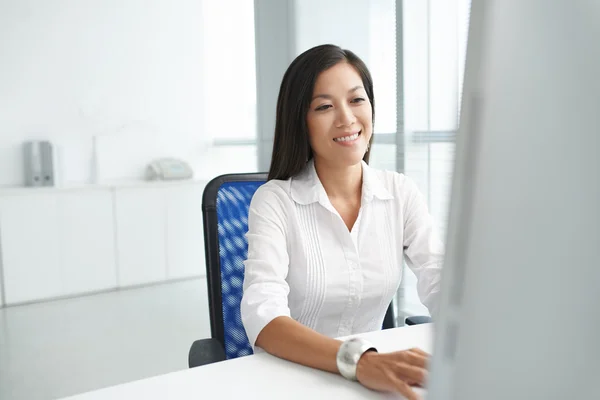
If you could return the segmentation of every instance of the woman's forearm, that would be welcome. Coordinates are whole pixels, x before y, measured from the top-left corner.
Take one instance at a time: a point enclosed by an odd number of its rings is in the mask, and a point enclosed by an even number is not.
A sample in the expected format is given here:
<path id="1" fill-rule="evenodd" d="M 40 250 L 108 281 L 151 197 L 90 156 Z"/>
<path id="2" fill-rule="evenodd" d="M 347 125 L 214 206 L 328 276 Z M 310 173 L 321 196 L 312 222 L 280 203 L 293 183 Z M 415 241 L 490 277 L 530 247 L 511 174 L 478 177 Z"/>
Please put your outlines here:
<path id="1" fill-rule="evenodd" d="M 278 317 L 265 326 L 257 337 L 256 346 L 260 347 L 269 353 L 275 356 L 310 367 L 335 373 L 339 373 L 336 362 L 336 356 L 339 348 L 342 342 L 338 340 L 330 338 L 315 331 L 307 327 L 288 317 Z"/>

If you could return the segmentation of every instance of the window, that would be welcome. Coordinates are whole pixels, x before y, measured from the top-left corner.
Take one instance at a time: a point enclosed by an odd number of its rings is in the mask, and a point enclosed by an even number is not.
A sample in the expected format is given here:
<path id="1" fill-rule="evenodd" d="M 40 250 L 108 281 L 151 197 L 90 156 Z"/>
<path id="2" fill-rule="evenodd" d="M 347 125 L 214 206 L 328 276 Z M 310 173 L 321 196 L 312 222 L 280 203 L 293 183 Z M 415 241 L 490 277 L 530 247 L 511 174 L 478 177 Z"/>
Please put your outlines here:
<path id="1" fill-rule="evenodd" d="M 470 0 L 403 0 L 403 32 L 404 107 L 403 112 L 405 132 L 404 143 L 404 164 L 406 174 L 414 179 L 427 199 L 430 211 L 437 222 L 440 237 L 445 240 L 454 156 L 454 139 L 457 128 L 463 78 L 470 5 Z M 405 311 L 409 314 L 421 314 L 427 310 L 419 304 L 415 288 L 416 278 L 407 270 L 403 291 Z"/>
<path id="2" fill-rule="evenodd" d="M 373 78 L 376 112 L 374 128 L 374 138 L 370 163 L 375 168 L 391 170 L 397 170 L 396 160 L 397 156 L 396 136 L 397 122 L 397 101 L 396 78 L 397 74 L 396 61 L 396 20 L 395 16 L 396 4 L 395 0 L 378 0 L 369 2 L 369 32 L 368 67 Z"/>
<path id="3" fill-rule="evenodd" d="M 470 5 L 470 0 L 403 0 L 404 80 L 405 162 L 406 173 L 415 179 L 427 198 L 431 212 L 439 222 L 440 234 L 444 237 L 447 215 L 452 168 L 454 157 L 454 139 L 458 124 L 459 105 L 461 97 Z"/>
<path id="4" fill-rule="evenodd" d="M 375 134 L 391 134 L 396 131 L 397 117 L 396 74 L 396 35 L 395 0 L 377 0 L 369 2 L 369 33 L 368 64 L 373 80 L 376 104 Z"/>
<path id="5" fill-rule="evenodd" d="M 257 123 L 254 12 L 254 2 L 247 0 L 203 0 L 203 9 L 204 83 L 204 103 L 206 108 L 205 135 L 211 144 L 206 152 L 210 171 L 204 171 L 203 176 L 215 176 L 223 173 L 236 172 L 255 172 L 257 168 Z"/>
<path id="6" fill-rule="evenodd" d="M 470 0 L 377 0 L 369 3 L 369 28 L 368 65 L 373 77 L 376 102 L 375 136 L 371 162 L 374 167 L 395 170 L 401 170 L 415 180 L 427 199 L 432 213 L 438 222 L 440 234 L 444 238 L 448 210 L 451 176 L 454 158 L 454 139 L 458 122 L 458 115 L 463 76 L 470 5 Z M 402 4 L 402 20 L 403 55 L 399 58 L 403 63 L 403 111 L 397 114 L 396 57 L 396 3 Z M 402 149 L 397 149 L 396 124 L 399 115 L 404 120 L 404 141 Z M 403 165 L 398 165 L 398 150 L 402 151 Z"/>

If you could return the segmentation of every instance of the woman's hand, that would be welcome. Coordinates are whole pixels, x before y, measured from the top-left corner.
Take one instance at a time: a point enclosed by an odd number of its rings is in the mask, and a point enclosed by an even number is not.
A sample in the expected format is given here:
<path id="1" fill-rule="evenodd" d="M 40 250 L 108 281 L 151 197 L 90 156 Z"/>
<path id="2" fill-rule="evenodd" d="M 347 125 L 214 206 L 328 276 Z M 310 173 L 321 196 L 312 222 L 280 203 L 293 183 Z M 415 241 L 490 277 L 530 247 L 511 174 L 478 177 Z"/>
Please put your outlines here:
<path id="1" fill-rule="evenodd" d="M 427 378 L 427 366 L 429 358 L 428 354 L 419 349 L 414 348 L 408 350 L 389 353 L 379 353 L 371 351 L 365 353 L 358 362 L 356 375 L 359 382 L 364 386 L 373 390 L 391 392 L 398 392 L 405 396 L 408 400 L 418 400 L 419 396 L 410 387 L 414 385 L 423 386 Z"/>

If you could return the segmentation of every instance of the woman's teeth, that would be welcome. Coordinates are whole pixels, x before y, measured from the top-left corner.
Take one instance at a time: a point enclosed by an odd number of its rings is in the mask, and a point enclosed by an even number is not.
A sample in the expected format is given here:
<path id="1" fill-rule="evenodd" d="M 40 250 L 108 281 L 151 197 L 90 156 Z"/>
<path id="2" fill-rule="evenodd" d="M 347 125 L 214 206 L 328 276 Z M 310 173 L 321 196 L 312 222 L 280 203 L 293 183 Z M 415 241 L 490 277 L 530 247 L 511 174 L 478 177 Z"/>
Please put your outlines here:
<path id="1" fill-rule="evenodd" d="M 352 141 L 357 139 L 360 133 L 361 132 L 359 132 L 352 135 L 333 139 L 334 141 L 339 142 Z"/>

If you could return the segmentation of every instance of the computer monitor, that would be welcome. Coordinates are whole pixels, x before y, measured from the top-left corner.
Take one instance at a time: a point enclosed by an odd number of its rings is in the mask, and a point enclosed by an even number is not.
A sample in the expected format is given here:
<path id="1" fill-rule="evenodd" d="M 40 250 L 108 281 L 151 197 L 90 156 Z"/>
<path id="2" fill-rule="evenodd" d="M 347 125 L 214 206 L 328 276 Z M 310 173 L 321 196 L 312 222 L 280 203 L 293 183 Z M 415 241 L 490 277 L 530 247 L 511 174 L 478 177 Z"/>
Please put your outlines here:
<path id="1" fill-rule="evenodd" d="M 600 399 L 600 0 L 473 0 L 451 203 L 442 289 L 443 304 L 435 326 L 434 352 L 428 389 L 427 400 L 566 399 Z"/>

